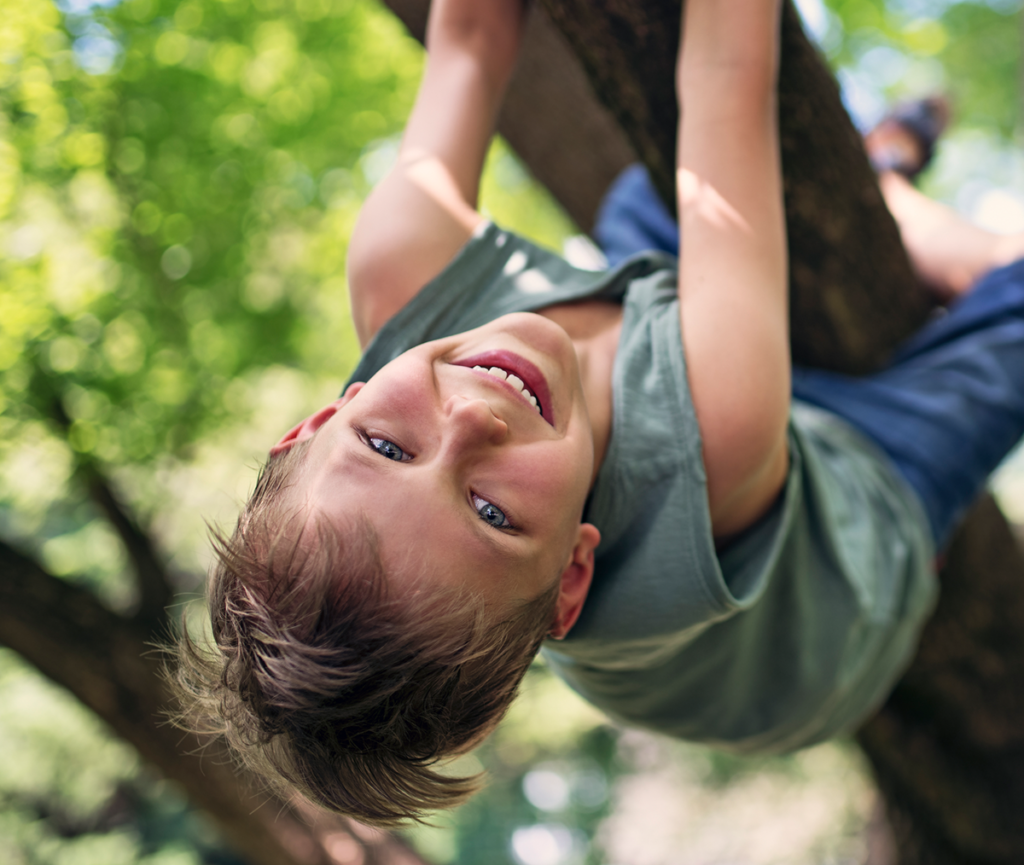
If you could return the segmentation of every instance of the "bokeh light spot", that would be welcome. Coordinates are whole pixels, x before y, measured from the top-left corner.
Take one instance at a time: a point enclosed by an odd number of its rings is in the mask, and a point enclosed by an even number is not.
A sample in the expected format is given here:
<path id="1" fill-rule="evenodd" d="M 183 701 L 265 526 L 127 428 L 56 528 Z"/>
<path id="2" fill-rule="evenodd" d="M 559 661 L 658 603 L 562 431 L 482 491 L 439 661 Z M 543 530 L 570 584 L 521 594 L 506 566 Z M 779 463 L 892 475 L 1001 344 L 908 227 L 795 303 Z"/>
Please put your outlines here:
<path id="1" fill-rule="evenodd" d="M 559 865 L 569 859 L 573 851 L 573 836 L 568 828 L 560 824 L 536 824 L 531 826 L 518 828 L 512 833 L 512 852 L 521 865 Z"/>

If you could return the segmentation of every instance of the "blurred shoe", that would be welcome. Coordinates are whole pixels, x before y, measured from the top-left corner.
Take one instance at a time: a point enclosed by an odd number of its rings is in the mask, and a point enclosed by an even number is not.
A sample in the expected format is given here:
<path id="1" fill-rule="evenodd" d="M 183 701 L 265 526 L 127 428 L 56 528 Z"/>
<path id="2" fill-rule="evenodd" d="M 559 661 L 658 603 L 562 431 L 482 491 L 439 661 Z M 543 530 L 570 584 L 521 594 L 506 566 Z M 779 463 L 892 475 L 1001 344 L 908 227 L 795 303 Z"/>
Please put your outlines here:
<path id="1" fill-rule="evenodd" d="M 877 172 L 894 171 L 912 180 L 929 165 L 933 157 L 936 142 L 949 123 L 951 110 L 948 100 L 941 95 L 897 104 L 863 139 L 870 161 Z"/>

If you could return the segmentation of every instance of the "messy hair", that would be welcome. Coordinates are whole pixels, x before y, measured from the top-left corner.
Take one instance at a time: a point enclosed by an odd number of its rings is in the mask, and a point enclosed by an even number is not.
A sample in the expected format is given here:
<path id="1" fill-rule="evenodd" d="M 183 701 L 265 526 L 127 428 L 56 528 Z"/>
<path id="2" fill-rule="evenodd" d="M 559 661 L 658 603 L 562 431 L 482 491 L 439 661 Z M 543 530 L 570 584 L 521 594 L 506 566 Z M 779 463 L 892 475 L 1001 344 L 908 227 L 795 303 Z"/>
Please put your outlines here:
<path id="1" fill-rule="evenodd" d="M 288 505 L 286 491 L 309 443 L 303 442 L 267 462 L 230 538 L 214 532 L 215 563 L 207 591 L 213 645 L 183 629 L 174 679 L 186 723 L 197 731 L 224 736 L 242 763 L 277 787 L 296 790 L 317 804 L 374 825 L 391 827 L 406 819 L 422 819 L 427 812 L 460 804 L 479 787 L 479 776 L 457 777 L 439 771 L 443 759 L 463 754 L 479 743 L 500 722 L 552 621 L 558 585 L 498 616 L 476 595 L 464 591 L 394 592 L 388 584 L 371 527 L 360 519 L 338 526 Z"/>

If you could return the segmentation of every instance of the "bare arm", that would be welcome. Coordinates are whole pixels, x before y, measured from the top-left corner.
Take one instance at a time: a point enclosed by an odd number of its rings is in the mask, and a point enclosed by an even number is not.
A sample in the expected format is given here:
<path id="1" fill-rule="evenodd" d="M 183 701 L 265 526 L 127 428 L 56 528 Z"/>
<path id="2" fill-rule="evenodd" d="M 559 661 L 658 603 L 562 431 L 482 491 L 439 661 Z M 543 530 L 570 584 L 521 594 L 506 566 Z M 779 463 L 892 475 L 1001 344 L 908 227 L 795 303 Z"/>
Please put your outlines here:
<path id="1" fill-rule="evenodd" d="M 355 228 L 348 253 L 348 274 L 354 322 L 361 344 L 365 346 L 381 326 L 449 263 L 482 219 L 476 209 L 479 178 L 505 90 L 517 57 L 523 17 L 523 0 L 433 0 L 427 34 L 428 59 L 417 99 L 403 138 L 397 164 L 366 200 Z"/>
<path id="2" fill-rule="evenodd" d="M 782 487 L 788 466 L 786 435 L 790 398 L 790 370 L 787 310 L 787 268 L 777 124 L 776 93 L 780 0 L 687 0 L 684 18 L 684 39 L 678 69 L 678 89 L 682 106 L 677 165 L 681 242 L 679 298 L 682 329 L 696 414 L 702 435 L 713 531 L 719 539 L 742 531 L 766 511 Z"/>

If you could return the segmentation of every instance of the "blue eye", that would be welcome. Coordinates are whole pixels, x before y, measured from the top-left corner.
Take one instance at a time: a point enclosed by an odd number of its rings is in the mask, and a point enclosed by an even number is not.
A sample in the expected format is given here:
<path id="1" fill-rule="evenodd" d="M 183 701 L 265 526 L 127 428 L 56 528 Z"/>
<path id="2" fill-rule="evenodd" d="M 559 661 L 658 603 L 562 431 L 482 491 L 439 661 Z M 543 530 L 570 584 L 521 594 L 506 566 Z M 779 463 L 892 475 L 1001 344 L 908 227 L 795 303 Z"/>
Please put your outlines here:
<path id="1" fill-rule="evenodd" d="M 472 497 L 473 504 L 482 520 L 494 527 L 500 529 L 510 529 L 515 528 L 507 518 L 503 511 L 495 505 L 474 494 Z"/>
<path id="2" fill-rule="evenodd" d="M 404 452 L 402 448 L 393 442 L 385 439 L 372 437 L 366 437 L 370 447 L 388 460 L 397 461 L 407 461 L 412 458 Z"/>

